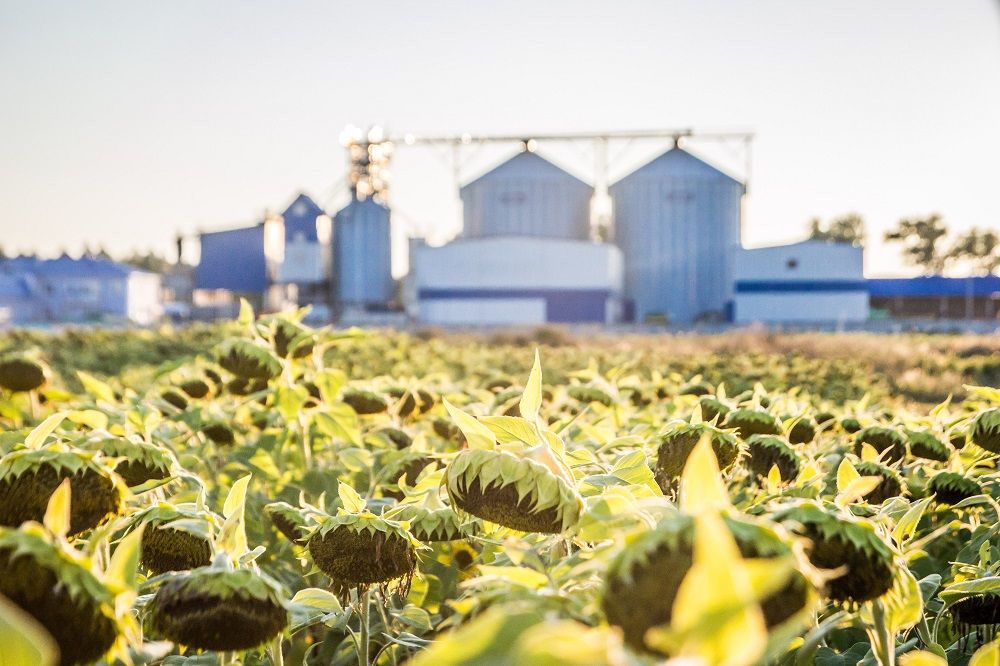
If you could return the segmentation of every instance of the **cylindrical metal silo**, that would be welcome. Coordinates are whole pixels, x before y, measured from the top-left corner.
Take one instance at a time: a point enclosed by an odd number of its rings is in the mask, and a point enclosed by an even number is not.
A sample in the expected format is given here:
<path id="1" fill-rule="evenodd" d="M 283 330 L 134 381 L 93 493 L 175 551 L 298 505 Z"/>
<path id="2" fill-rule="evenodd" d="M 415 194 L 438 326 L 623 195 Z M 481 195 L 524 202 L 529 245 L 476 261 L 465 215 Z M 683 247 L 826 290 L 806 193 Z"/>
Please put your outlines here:
<path id="1" fill-rule="evenodd" d="M 387 207 L 369 198 L 364 200 L 353 200 L 335 215 L 333 232 L 334 240 L 334 271 L 338 302 L 342 305 L 365 306 L 380 306 L 388 304 L 393 298 L 394 285 L 391 273 L 391 247 L 390 212 Z"/>
<path id="2" fill-rule="evenodd" d="M 620 180 L 609 189 L 614 205 L 615 239 L 622 251 L 625 264 L 625 296 L 632 304 L 637 322 L 652 316 L 664 315 L 672 323 L 686 323 L 729 316 L 732 298 L 732 261 L 741 241 L 741 204 L 745 189 L 743 184 L 682 149 L 673 148 Z"/>
<path id="3" fill-rule="evenodd" d="M 512 235 L 587 240 L 590 236 L 590 202 L 593 195 L 593 188 L 574 176 L 533 152 L 524 151 L 501 164 L 482 176 L 462 187 L 460 193 L 463 205 L 463 237 L 476 238 Z"/>

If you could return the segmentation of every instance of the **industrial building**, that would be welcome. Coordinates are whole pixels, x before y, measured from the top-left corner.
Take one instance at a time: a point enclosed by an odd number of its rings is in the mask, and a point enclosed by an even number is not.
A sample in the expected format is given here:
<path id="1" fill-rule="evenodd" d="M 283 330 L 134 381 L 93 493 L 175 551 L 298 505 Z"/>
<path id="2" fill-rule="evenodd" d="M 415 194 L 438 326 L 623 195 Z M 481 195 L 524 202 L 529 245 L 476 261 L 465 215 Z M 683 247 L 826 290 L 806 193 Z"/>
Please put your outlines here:
<path id="1" fill-rule="evenodd" d="M 583 323 L 606 324 L 620 321 L 622 305 L 622 257 L 618 247 L 583 240 L 514 236 L 498 236 L 489 238 L 463 238 L 436 249 L 416 240 L 411 244 L 412 288 L 416 297 L 415 315 L 420 321 L 444 325 L 483 326 L 559 323 Z"/>
<path id="2" fill-rule="evenodd" d="M 629 174 L 610 187 L 614 210 L 614 237 L 625 258 L 625 291 L 632 319 L 641 322 L 655 317 L 671 323 L 688 324 L 699 321 L 725 321 L 732 298 L 732 259 L 741 242 L 741 204 L 745 189 L 742 183 L 683 149 L 675 147 Z"/>
<path id="3" fill-rule="evenodd" d="M 852 323 L 866 320 L 869 315 L 869 300 L 868 287 L 863 274 L 863 248 L 849 244 L 824 241 L 805 241 L 781 246 L 736 250 L 734 265 L 734 302 L 733 321 L 737 323 L 767 322 L 772 323 Z"/>
<path id="4" fill-rule="evenodd" d="M 53 322 L 88 322 L 148 324 L 155 323 L 162 314 L 159 275 L 105 259 L 86 256 L 76 259 L 64 255 L 56 259 L 44 260 L 27 257 L 0 260 L 0 324 L 23 324 Z"/>
<path id="5" fill-rule="evenodd" d="M 391 273 L 391 248 L 390 211 L 388 207 L 372 198 L 354 199 L 334 216 L 334 246 L 337 300 L 341 307 L 367 309 L 384 309 L 394 298 L 394 283 Z"/>
<path id="6" fill-rule="evenodd" d="M 900 319 L 997 319 L 1000 315 L 1000 275 L 960 277 L 928 276 L 909 278 L 894 278 L 872 279 L 867 280 L 873 313 Z"/>

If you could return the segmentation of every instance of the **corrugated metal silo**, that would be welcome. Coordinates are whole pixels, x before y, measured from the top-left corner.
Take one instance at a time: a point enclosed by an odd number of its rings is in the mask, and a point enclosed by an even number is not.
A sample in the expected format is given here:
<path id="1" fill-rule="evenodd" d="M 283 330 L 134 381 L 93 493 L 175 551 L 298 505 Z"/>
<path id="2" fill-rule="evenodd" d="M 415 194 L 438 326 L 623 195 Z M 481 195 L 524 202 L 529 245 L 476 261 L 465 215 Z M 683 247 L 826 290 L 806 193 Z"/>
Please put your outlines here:
<path id="1" fill-rule="evenodd" d="M 369 198 L 364 200 L 355 199 L 335 215 L 334 222 L 334 271 L 336 276 L 338 300 L 342 305 L 367 306 L 379 306 L 388 304 L 393 298 L 394 285 L 391 273 L 391 249 L 390 212 L 387 207 Z"/>
<path id="2" fill-rule="evenodd" d="M 522 235 L 539 237 L 586 240 L 590 237 L 589 209 L 593 188 L 534 152 L 524 151 L 462 187 L 460 193 L 463 205 L 464 238 L 477 238 L 507 235 Z"/>
<path id="3" fill-rule="evenodd" d="M 745 189 L 742 183 L 682 149 L 675 147 L 636 170 L 609 188 L 615 210 L 615 240 L 622 250 L 625 264 L 625 291 L 634 308 L 635 321 L 644 321 L 648 316 L 665 315 L 671 323 L 688 323 L 701 319 L 729 316 L 732 299 L 732 261 L 741 240 L 741 204 Z"/>

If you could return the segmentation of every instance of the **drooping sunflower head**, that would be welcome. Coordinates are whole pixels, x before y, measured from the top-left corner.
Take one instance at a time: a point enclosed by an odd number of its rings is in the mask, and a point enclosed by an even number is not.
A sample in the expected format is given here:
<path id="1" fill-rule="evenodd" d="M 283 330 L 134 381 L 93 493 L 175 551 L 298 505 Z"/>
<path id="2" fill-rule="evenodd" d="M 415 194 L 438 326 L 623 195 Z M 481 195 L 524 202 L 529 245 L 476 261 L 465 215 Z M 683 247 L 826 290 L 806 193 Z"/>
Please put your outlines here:
<path id="1" fill-rule="evenodd" d="M 906 447 L 907 439 L 905 434 L 898 428 L 882 426 L 869 426 L 858 431 L 855 436 L 854 441 L 855 454 L 861 456 L 864 444 L 870 444 L 887 462 L 895 462 L 903 459 L 906 453 Z"/>
<path id="2" fill-rule="evenodd" d="M 26 521 L 42 522 L 52 494 L 65 479 L 69 479 L 71 488 L 71 515 L 69 535 L 74 536 L 93 528 L 122 513 L 127 489 L 124 482 L 101 453 L 72 448 L 60 443 L 54 443 L 39 449 L 18 449 L 0 458 L 0 525 L 16 527 Z"/>
<path id="3" fill-rule="evenodd" d="M 30 615 L 50 633 L 59 647 L 62 664 L 87 664 L 99 659 L 112 648 L 121 631 L 116 620 L 114 595 L 95 576 L 80 555 L 51 541 L 40 525 L 30 524 L 18 529 L 0 527 L 0 593 Z"/>
<path id="4" fill-rule="evenodd" d="M 900 496 L 903 492 L 903 484 L 899 474 L 892 468 L 875 462 L 859 461 L 854 466 L 857 472 L 862 476 L 880 477 L 881 481 L 874 489 L 864 496 L 865 500 L 871 504 L 880 504 L 891 498 Z"/>
<path id="5" fill-rule="evenodd" d="M 766 477 L 770 471 L 772 466 L 777 465 L 782 480 L 789 481 L 795 479 L 798 475 L 800 463 L 800 457 L 784 439 L 771 435 L 753 435 L 747 441 L 748 456 L 747 465 L 758 477 Z"/>
<path id="6" fill-rule="evenodd" d="M 397 521 L 404 521 L 408 524 L 410 533 L 419 541 L 426 543 L 462 540 L 471 533 L 471 524 L 464 520 L 449 506 L 442 506 L 438 508 L 432 508 L 423 504 L 407 503 L 398 506 L 385 514 L 387 518 Z"/>
<path id="7" fill-rule="evenodd" d="M 209 396 L 213 392 L 213 387 L 206 378 L 198 377 L 192 377 L 182 381 L 177 387 L 189 398 L 197 400 L 203 399 Z"/>
<path id="8" fill-rule="evenodd" d="M 300 545 L 304 545 L 306 541 L 306 535 L 311 527 L 312 523 L 307 513 L 298 507 L 280 501 L 269 503 L 264 508 L 274 527 L 291 542 Z"/>
<path id="9" fill-rule="evenodd" d="M 221 420 L 212 420 L 201 428 L 201 432 L 211 441 L 222 446 L 230 446 L 234 444 L 236 440 L 236 434 L 233 428 L 228 422 Z"/>
<path id="10" fill-rule="evenodd" d="M 931 432 L 927 431 L 907 431 L 907 436 L 911 455 L 925 459 L 940 462 L 947 462 L 950 457 L 950 449 Z"/>
<path id="11" fill-rule="evenodd" d="M 840 426 L 843 431 L 849 434 L 853 434 L 857 433 L 862 429 L 862 425 L 857 417 L 847 416 L 840 420 Z"/>
<path id="12" fill-rule="evenodd" d="M 106 435 L 88 439 L 81 443 L 81 448 L 102 452 L 107 457 L 121 459 L 114 468 L 116 473 L 121 476 L 127 486 L 133 488 L 154 480 L 168 479 L 176 463 L 174 455 L 166 448 L 136 439 Z"/>
<path id="13" fill-rule="evenodd" d="M 811 502 L 806 502 L 780 511 L 773 517 L 807 538 L 812 543 L 807 548 L 807 555 L 813 566 L 821 570 L 847 569 L 844 573 L 826 582 L 824 594 L 829 600 L 850 605 L 872 600 L 887 592 L 893 586 L 893 552 L 871 523 L 862 519 L 840 514 Z"/>
<path id="14" fill-rule="evenodd" d="M 358 415 L 370 415 L 382 413 L 388 411 L 388 403 L 386 399 L 378 393 L 369 390 L 349 389 L 344 389 L 342 396 L 342 400 L 352 408 Z"/>
<path id="15" fill-rule="evenodd" d="M 304 358 L 312 354 L 316 343 L 316 336 L 313 331 L 299 323 L 291 320 L 286 317 L 276 316 L 260 322 L 263 326 L 265 332 L 271 341 L 275 353 L 282 358 Z"/>
<path id="16" fill-rule="evenodd" d="M 398 428 L 386 427 L 378 430 L 374 434 L 383 438 L 398 450 L 402 450 L 410 447 L 413 443 L 413 438 L 404 431 Z"/>
<path id="17" fill-rule="evenodd" d="M 258 378 L 246 378 L 237 376 L 226 383 L 226 388 L 232 395 L 239 396 L 244 396 L 249 395 L 263 391 L 267 388 L 267 380 Z"/>
<path id="18" fill-rule="evenodd" d="M 499 450 L 467 449 L 459 452 L 446 469 L 445 481 L 452 504 L 459 511 L 517 531 L 557 534 L 565 531 L 577 523 L 582 509 L 582 500 L 564 476 L 558 474 L 548 465 L 526 456 Z"/>
<path id="19" fill-rule="evenodd" d="M 320 517 L 318 524 L 308 536 L 307 545 L 310 554 L 318 569 L 334 580 L 337 588 L 343 593 L 354 587 L 361 591 L 377 584 L 386 595 L 392 590 L 405 598 L 415 571 L 416 561 L 416 550 L 420 545 L 409 532 L 405 523 L 377 516 L 367 511 L 351 512 L 341 510 L 337 516 Z"/>
<path id="20" fill-rule="evenodd" d="M 707 421 L 711 421 L 724 418 L 731 410 L 731 407 L 721 400 L 713 396 L 704 396 L 699 399 L 698 403 L 700 407 L 703 419 Z"/>
<path id="21" fill-rule="evenodd" d="M 815 421 L 807 415 L 803 415 L 793 420 L 787 434 L 789 442 L 793 444 L 805 444 L 813 441 L 816 435 L 817 425 Z"/>
<path id="22" fill-rule="evenodd" d="M 36 390 L 44 386 L 49 379 L 51 372 L 45 363 L 26 354 L 10 354 L 0 358 L 0 387 L 12 392 L 27 392 Z"/>
<path id="23" fill-rule="evenodd" d="M 956 472 L 945 471 L 934 475 L 928 483 L 928 492 L 935 495 L 938 503 L 950 505 L 955 505 L 964 500 L 983 493 L 983 488 L 974 478 L 968 477 Z"/>
<path id="24" fill-rule="evenodd" d="M 160 586 L 150 604 L 150 624 L 153 632 L 167 639 L 190 648 L 218 651 L 237 651 L 255 648 L 267 642 L 284 630 L 288 623 L 288 616 L 281 587 L 265 575 L 246 569 L 229 570 L 221 567 L 205 566 L 170 578 Z"/>
<path id="25" fill-rule="evenodd" d="M 680 476 L 692 451 L 703 436 L 707 436 L 711 438 L 712 447 L 721 469 L 726 470 L 735 463 L 740 453 L 740 447 L 736 438 L 731 432 L 717 428 L 706 423 L 686 423 L 680 422 L 670 426 L 667 431 L 656 438 L 657 456 L 655 473 L 657 482 L 666 493 Z"/>
<path id="26" fill-rule="evenodd" d="M 171 388 L 169 388 L 159 393 L 160 399 L 179 410 L 183 410 L 187 409 L 189 402 L 185 394 L 178 390 Z"/>
<path id="27" fill-rule="evenodd" d="M 573 399 L 582 404 L 598 403 L 607 407 L 611 407 L 614 403 L 614 399 L 611 395 L 601 388 L 593 385 L 572 385 L 567 390 L 569 396 Z"/>
<path id="28" fill-rule="evenodd" d="M 219 516 L 190 504 L 174 505 L 162 503 L 150 507 L 136 514 L 132 521 L 137 525 L 145 525 L 141 540 L 140 562 L 155 575 L 173 571 L 183 571 L 209 565 L 212 560 L 214 548 L 214 536 L 222 522 Z"/>
<path id="29" fill-rule="evenodd" d="M 239 378 L 250 380 L 259 380 L 268 381 L 278 376 L 282 369 L 281 363 L 275 355 L 267 348 L 249 340 L 241 339 L 229 339 L 220 344 L 216 350 L 217 360 L 220 366 Z"/>
<path id="30" fill-rule="evenodd" d="M 969 439 L 975 444 L 981 448 L 992 453 L 1000 453 L 1000 407 L 981 411 L 973 420 L 969 429 Z"/>
<path id="31" fill-rule="evenodd" d="M 763 410 L 746 408 L 729 411 L 723 424 L 727 428 L 737 430 L 739 436 L 745 439 L 755 434 L 762 434 L 777 435 L 781 434 L 781 424 L 775 416 Z"/>

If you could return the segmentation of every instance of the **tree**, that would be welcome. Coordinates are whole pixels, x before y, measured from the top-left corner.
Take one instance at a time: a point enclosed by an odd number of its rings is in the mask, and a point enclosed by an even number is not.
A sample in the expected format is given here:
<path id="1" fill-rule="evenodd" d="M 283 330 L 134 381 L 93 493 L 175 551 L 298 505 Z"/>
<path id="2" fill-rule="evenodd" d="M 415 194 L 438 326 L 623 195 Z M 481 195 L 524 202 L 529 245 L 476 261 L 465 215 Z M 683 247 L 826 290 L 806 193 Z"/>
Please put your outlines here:
<path id="1" fill-rule="evenodd" d="M 949 253 L 950 258 L 961 261 L 969 261 L 977 271 L 987 275 L 1000 271 L 1000 235 L 996 231 L 973 228 L 957 238 Z"/>
<path id="2" fill-rule="evenodd" d="M 864 221 L 859 213 L 848 213 L 832 220 L 823 225 L 819 218 L 813 218 L 809 223 L 809 239 L 851 243 L 853 245 L 860 246 L 864 245 Z"/>
<path id="3" fill-rule="evenodd" d="M 895 228 L 886 232 L 883 239 L 887 242 L 898 242 L 903 244 L 902 250 L 905 261 L 910 264 L 922 268 L 926 273 L 937 274 L 943 272 L 951 257 L 949 252 L 943 248 L 942 240 L 949 233 L 940 214 L 935 213 L 923 218 L 909 218 L 901 219 Z"/>

